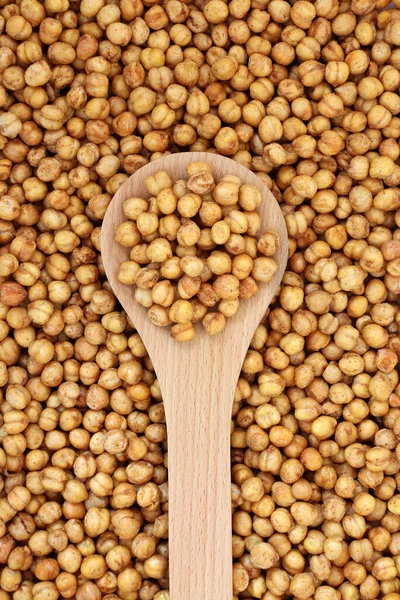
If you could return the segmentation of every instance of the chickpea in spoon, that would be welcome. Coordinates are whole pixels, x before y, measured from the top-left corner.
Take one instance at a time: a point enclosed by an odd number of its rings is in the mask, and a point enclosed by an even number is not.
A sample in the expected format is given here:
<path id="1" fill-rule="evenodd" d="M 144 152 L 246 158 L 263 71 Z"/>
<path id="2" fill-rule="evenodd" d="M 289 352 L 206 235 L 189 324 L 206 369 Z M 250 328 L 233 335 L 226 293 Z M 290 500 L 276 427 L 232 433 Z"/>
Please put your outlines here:
<path id="1" fill-rule="evenodd" d="M 115 242 L 129 249 L 129 259 L 119 265 L 118 278 L 121 283 L 135 286 L 134 297 L 137 302 L 148 309 L 148 316 L 153 324 L 160 327 L 171 327 L 171 336 L 178 341 L 189 341 L 195 337 L 195 324 L 200 321 L 208 335 L 215 335 L 224 330 L 227 318 L 233 317 L 238 310 L 239 302 L 256 294 L 259 284 L 270 282 L 278 267 L 273 257 L 278 250 L 279 238 L 275 231 L 264 231 L 260 237 L 260 218 L 257 211 L 263 200 L 261 191 L 254 184 L 243 184 L 235 174 L 227 174 L 215 181 L 211 164 L 201 161 L 188 163 L 186 170 L 187 179 L 173 179 L 173 175 L 163 169 L 145 178 L 145 184 L 149 198 L 131 197 L 124 201 L 123 209 L 126 220 L 116 229 Z"/>

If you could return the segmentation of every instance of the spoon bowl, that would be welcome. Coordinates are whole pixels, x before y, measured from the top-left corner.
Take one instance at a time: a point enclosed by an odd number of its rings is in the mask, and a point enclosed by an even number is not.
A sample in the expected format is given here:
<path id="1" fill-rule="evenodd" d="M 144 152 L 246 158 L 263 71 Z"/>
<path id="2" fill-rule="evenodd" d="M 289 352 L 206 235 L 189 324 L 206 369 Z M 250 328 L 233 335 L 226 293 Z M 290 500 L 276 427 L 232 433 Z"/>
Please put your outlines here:
<path id="1" fill-rule="evenodd" d="M 105 273 L 116 296 L 137 330 L 149 354 L 161 388 L 167 421 L 168 437 L 169 521 L 169 571 L 171 600 L 232 600 L 232 579 L 230 441 L 232 407 L 235 389 L 249 344 L 279 285 L 287 263 L 288 241 L 284 219 L 276 199 L 259 177 L 242 165 L 223 156 L 200 152 L 188 152 L 169 155 L 148 164 L 131 176 L 118 190 L 109 206 L 102 225 L 101 250 Z M 117 276 L 119 264 L 129 258 L 129 249 L 114 242 L 116 229 L 126 218 L 123 211 L 123 202 L 131 196 L 148 198 L 145 182 L 145 178 L 161 170 L 167 171 L 174 180 L 186 178 L 186 166 L 193 161 L 209 162 L 216 181 L 228 173 L 238 176 L 243 184 L 254 184 L 261 190 L 264 200 L 258 211 L 261 219 L 260 234 L 267 229 L 275 231 L 279 237 L 279 248 L 275 257 L 278 268 L 271 281 L 260 285 L 257 294 L 248 300 L 242 300 L 235 316 L 227 320 L 225 331 L 215 336 L 209 336 L 199 323 L 196 327 L 196 337 L 189 343 L 176 342 L 170 335 L 169 328 L 160 328 L 153 325 L 147 315 L 147 310 L 135 301 L 133 287 L 120 282 Z"/>

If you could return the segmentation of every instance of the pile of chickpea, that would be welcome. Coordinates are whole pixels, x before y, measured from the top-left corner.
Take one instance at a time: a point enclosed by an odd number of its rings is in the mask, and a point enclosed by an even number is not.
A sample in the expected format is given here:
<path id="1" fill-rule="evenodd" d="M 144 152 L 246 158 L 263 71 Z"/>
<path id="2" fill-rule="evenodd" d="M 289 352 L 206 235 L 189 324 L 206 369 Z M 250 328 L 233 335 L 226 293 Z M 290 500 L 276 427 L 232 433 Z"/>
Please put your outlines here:
<path id="1" fill-rule="evenodd" d="M 117 304 L 104 277 L 99 242 L 101 223 L 111 197 L 132 172 L 167 152 L 189 150 L 221 153 L 252 169 L 269 186 L 282 206 L 290 238 L 289 264 L 275 301 L 253 337 L 237 387 L 232 412 L 233 599 L 400 600 L 400 388 L 397 368 L 400 351 L 400 149 L 400 1 L 378 0 L 194 0 L 190 3 L 171 0 L 0 0 L 0 558 L 0 600 L 168 600 L 168 506 L 166 425 L 159 385 L 142 341 Z"/>
<path id="2" fill-rule="evenodd" d="M 208 335 L 215 335 L 225 330 L 226 320 L 237 313 L 240 300 L 249 299 L 257 293 L 259 283 L 269 283 L 278 268 L 274 257 L 279 247 L 279 235 L 273 231 L 260 232 L 261 219 L 256 209 L 265 201 L 260 189 L 255 185 L 242 183 L 238 176 L 227 173 L 215 182 L 211 164 L 201 161 L 189 163 L 186 169 L 187 179 L 174 180 L 167 171 L 159 171 L 145 179 L 145 186 L 150 198 L 129 197 L 123 203 L 123 212 L 126 219 L 116 228 L 115 241 L 128 250 L 126 260 L 119 265 L 118 278 L 122 283 L 135 286 L 134 299 L 148 310 L 148 316 L 153 324 L 159 327 L 171 326 L 170 335 L 177 341 L 191 341 L 195 336 L 195 324 L 200 321 Z"/>

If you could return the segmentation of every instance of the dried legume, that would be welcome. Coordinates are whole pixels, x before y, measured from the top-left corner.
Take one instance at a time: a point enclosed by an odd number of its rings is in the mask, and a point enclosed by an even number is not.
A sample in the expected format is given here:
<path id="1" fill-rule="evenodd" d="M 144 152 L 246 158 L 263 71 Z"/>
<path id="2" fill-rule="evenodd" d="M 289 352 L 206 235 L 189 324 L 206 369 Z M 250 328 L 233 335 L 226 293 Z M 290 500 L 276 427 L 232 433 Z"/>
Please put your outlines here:
<path id="1" fill-rule="evenodd" d="M 56 600 L 60 597 L 83 600 L 168 600 L 168 509 L 166 431 L 161 393 L 145 347 L 112 296 L 99 259 L 101 222 L 113 194 L 141 166 L 167 153 L 185 150 L 219 152 L 250 168 L 268 185 L 282 206 L 290 238 L 290 261 L 274 304 L 253 337 L 235 393 L 232 435 L 233 597 L 271 599 L 286 597 L 321 600 L 399 600 L 399 482 L 400 388 L 398 383 L 400 259 L 399 169 L 400 1 L 383 0 L 211 0 L 181 1 L 101 0 L 0 0 L 0 385 L 0 600 Z"/>

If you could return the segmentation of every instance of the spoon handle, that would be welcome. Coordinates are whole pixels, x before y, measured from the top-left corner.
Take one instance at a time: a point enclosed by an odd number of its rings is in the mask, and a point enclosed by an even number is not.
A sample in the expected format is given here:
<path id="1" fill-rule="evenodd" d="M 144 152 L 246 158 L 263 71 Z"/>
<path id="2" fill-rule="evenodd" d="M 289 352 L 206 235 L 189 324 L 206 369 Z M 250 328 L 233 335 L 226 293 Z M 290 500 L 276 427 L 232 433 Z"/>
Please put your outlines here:
<path id="1" fill-rule="evenodd" d="M 174 387 L 165 386 L 173 396 L 164 400 L 169 409 L 167 415 L 168 437 L 169 517 L 169 564 L 171 600 L 232 600 L 232 539 L 231 516 L 230 433 L 230 418 L 228 393 L 232 401 L 236 382 L 222 381 L 214 372 L 191 365 L 191 373 L 184 372 L 179 383 L 175 380 Z"/>

